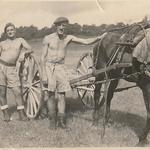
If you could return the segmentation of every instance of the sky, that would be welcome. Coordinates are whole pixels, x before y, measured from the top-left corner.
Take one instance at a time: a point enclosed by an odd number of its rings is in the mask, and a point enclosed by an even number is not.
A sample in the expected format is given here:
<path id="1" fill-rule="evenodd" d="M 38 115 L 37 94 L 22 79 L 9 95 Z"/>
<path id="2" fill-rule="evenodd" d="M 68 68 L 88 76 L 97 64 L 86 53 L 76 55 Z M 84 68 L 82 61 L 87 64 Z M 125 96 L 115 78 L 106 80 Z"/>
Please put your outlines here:
<path id="1" fill-rule="evenodd" d="M 17 27 L 22 26 L 28 26 L 32 25 L 36 26 L 40 29 L 46 26 L 51 26 L 56 18 L 62 16 L 68 17 L 71 23 L 87 24 L 92 25 L 90 24 L 100 25 L 104 23 L 107 24 L 114 24 L 118 22 L 131 23 L 139 21 L 141 21 L 144 17 L 146 14 L 150 19 L 150 0 L 54 0 L 56 1 L 49 0 L 45 1 L 35 0 L 0 0 L 0 32 L 1 34 L 6 23 L 10 22 L 14 23 Z"/>

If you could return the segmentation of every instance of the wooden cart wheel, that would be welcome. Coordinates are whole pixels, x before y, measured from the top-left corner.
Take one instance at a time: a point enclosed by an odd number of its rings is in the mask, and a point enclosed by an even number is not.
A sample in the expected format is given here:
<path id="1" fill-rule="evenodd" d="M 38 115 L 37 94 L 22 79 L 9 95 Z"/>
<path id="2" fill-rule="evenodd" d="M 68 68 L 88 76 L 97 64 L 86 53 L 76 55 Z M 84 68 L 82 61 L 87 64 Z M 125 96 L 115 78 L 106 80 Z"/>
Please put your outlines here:
<path id="1" fill-rule="evenodd" d="M 80 84 L 87 84 L 83 86 L 78 86 L 76 87 L 79 97 L 84 105 L 89 108 L 94 108 L 94 92 L 95 86 L 94 84 L 90 84 L 94 81 L 95 81 L 95 77 L 90 77 L 92 78 L 89 78 L 85 80 L 80 81 Z M 79 77 L 92 72 L 93 62 L 93 54 L 91 53 L 84 53 L 81 57 L 77 65 L 76 71 L 77 73 L 77 77 Z"/>
<path id="2" fill-rule="evenodd" d="M 41 76 L 41 69 L 38 62 L 33 55 L 25 59 L 25 61 L 21 69 L 22 70 L 21 74 L 21 78 L 22 91 L 23 97 L 25 104 L 25 109 L 26 115 L 30 118 L 35 118 L 37 115 L 40 109 L 41 105 L 42 97 L 43 99 Z"/>

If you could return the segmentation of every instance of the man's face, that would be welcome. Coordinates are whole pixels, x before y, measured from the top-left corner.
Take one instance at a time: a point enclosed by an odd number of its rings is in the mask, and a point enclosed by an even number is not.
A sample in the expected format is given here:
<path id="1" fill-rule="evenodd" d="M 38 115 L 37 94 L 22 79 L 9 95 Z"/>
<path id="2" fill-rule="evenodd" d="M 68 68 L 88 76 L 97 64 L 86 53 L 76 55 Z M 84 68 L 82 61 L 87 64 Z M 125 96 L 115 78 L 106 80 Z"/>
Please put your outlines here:
<path id="1" fill-rule="evenodd" d="M 7 26 L 6 33 L 9 38 L 11 38 L 15 37 L 16 33 L 16 29 L 12 26 L 9 26 L 8 28 Z"/>
<path id="2" fill-rule="evenodd" d="M 59 35 L 63 35 L 65 32 L 65 28 L 66 30 L 67 23 L 61 23 L 56 25 L 56 30 Z"/>

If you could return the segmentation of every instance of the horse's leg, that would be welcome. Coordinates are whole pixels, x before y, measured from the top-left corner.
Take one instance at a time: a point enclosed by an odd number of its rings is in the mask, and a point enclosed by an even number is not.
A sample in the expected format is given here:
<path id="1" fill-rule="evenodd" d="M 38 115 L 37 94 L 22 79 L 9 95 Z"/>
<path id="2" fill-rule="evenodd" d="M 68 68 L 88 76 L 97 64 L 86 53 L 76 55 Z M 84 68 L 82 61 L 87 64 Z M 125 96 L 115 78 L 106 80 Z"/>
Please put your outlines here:
<path id="1" fill-rule="evenodd" d="M 102 85 L 100 84 L 96 84 L 95 86 L 94 95 L 95 107 L 93 116 L 94 122 L 94 124 L 97 124 L 98 122 L 100 113 L 99 113 L 102 108 L 102 105 L 103 107 L 105 101 L 104 96 L 100 102 L 99 102 L 101 94 L 100 91 Z M 118 84 L 118 80 L 114 80 L 116 81 L 111 81 L 111 82 L 108 88 L 107 98 L 107 102 L 106 106 L 107 104 L 106 111 L 106 122 L 111 121 L 109 120 L 110 118 L 110 108 L 112 97 L 113 99 L 114 92 Z"/>
<path id="2" fill-rule="evenodd" d="M 147 112 L 147 118 L 146 125 L 142 133 L 139 137 L 139 144 L 145 143 L 146 140 L 147 142 L 147 136 L 149 132 L 150 128 L 150 82 L 148 81 L 147 83 L 145 82 L 146 83 L 141 86 L 140 87 L 143 93 L 144 100 Z"/>
<path id="3" fill-rule="evenodd" d="M 97 84 L 95 85 L 94 94 L 94 101 L 95 103 L 93 117 L 93 123 L 94 125 L 98 123 L 99 117 L 99 101 L 101 93 L 100 94 L 101 84 Z"/>
<path id="4" fill-rule="evenodd" d="M 114 93 L 119 81 L 118 80 L 114 80 L 113 82 L 112 80 L 108 88 L 107 102 L 106 106 L 107 104 L 106 111 L 106 121 L 108 124 L 109 120 L 111 123 L 110 116 L 110 111 L 111 101 L 113 97 Z"/>

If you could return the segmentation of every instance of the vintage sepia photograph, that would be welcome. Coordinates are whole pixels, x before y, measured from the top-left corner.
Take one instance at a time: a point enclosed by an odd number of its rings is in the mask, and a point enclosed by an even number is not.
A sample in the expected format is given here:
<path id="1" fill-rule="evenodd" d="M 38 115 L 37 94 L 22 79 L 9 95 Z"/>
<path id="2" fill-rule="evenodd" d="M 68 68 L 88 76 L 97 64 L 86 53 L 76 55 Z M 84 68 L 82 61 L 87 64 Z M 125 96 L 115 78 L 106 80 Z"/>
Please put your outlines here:
<path id="1" fill-rule="evenodd" d="M 0 0 L 0 103 L 0 148 L 83 148 L 87 148 L 138 147 L 150 147 L 150 136 L 149 132 L 150 128 L 150 0 L 47 0 Z"/>

